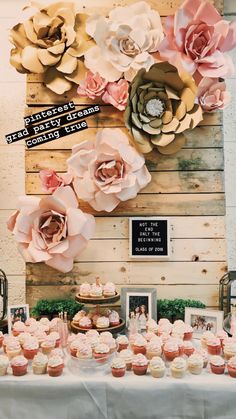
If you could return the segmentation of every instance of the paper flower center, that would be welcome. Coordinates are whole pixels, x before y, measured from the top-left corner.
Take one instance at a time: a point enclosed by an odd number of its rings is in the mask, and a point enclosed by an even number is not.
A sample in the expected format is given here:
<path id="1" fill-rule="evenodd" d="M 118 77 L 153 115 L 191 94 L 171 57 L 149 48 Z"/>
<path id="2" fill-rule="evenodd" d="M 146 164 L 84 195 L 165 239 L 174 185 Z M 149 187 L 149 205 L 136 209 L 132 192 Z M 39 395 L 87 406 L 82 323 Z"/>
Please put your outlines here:
<path id="1" fill-rule="evenodd" d="M 129 37 L 126 38 L 122 39 L 121 39 L 119 44 L 120 50 L 121 52 L 130 57 L 138 55 L 141 51 L 137 44 Z"/>
<path id="2" fill-rule="evenodd" d="M 149 115 L 154 117 L 158 117 L 162 115 L 165 109 L 164 103 L 159 99 L 155 98 L 151 99 L 146 103 L 146 111 Z"/>
<path id="3" fill-rule="evenodd" d="M 124 175 L 124 164 L 122 160 L 121 161 L 111 160 L 113 161 L 101 162 L 103 163 L 98 163 L 97 168 L 95 172 L 95 178 L 99 181 L 106 184 L 111 183 L 119 179 L 122 179 Z"/>

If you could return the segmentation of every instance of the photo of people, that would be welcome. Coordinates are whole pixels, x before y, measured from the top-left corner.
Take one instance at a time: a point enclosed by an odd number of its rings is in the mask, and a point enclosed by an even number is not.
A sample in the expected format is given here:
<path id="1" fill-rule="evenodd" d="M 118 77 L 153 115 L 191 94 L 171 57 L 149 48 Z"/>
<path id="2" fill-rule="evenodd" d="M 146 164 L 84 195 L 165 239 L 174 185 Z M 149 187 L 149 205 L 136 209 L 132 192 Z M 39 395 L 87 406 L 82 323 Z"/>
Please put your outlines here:
<path id="1" fill-rule="evenodd" d="M 13 306 L 9 306 L 8 309 L 8 324 L 9 332 L 10 332 L 14 323 L 18 321 L 25 323 L 26 321 L 29 317 L 29 307 L 26 303 L 26 305 Z"/>
<path id="2" fill-rule="evenodd" d="M 149 314 L 150 306 L 149 301 L 150 297 L 147 295 L 148 296 L 140 295 L 129 295 L 128 298 L 129 310 L 127 311 L 128 317 L 127 322 L 128 320 L 128 324 L 131 318 L 136 320 L 137 322 L 137 326 L 139 330 L 146 330 L 146 323 L 149 318 Z"/>
<path id="3" fill-rule="evenodd" d="M 201 334 L 206 331 L 211 331 L 212 333 L 216 333 L 217 329 L 217 319 L 214 317 L 205 316 L 201 315 L 191 315 L 191 325 L 193 329 L 194 333 L 198 333 Z"/>

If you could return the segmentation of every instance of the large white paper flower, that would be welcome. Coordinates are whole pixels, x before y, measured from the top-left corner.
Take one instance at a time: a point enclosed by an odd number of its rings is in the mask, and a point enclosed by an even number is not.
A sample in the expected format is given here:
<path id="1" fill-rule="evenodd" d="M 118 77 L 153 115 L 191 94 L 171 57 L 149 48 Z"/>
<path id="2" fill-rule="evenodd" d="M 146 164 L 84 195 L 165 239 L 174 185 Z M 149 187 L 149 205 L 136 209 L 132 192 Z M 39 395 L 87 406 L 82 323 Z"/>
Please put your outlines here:
<path id="1" fill-rule="evenodd" d="M 124 76 L 128 81 L 132 80 L 140 68 L 149 69 L 154 62 L 154 58 L 150 53 L 157 52 L 159 43 L 163 38 L 163 31 L 160 17 L 158 12 L 151 9 L 149 5 L 145 2 L 139 2 L 129 6 L 116 8 L 111 11 L 108 18 L 96 15 L 91 17 L 87 20 L 86 29 L 88 34 L 93 37 L 97 45 L 93 47 L 85 53 L 85 64 L 93 73 L 97 72 L 108 81 L 115 81 Z"/>

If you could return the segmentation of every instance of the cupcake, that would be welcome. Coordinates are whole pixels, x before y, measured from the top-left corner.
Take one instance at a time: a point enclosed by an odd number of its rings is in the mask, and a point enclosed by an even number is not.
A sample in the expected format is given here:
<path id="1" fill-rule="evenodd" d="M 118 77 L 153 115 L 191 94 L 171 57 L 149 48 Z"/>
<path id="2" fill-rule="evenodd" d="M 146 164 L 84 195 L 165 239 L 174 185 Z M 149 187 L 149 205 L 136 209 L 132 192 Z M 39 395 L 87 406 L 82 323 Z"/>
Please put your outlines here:
<path id="1" fill-rule="evenodd" d="M 88 343 L 91 347 L 93 351 L 95 347 L 100 343 L 99 338 L 100 337 L 94 336 L 88 336 L 87 339 L 87 345 Z"/>
<path id="2" fill-rule="evenodd" d="M 201 347 L 202 345 L 203 349 L 207 349 L 207 340 L 213 338 L 214 338 L 214 334 L 212 332 L 208 331 L 207 331 L 203 333 L 201 337 Z"/>
<path id="3" fill-rule="evenodd" d="M 158 328 L 158 336 L 160 336 L 165 333 L 171 334 L 172 330 L 173 327 L 171 323 L 167 323 L 160 325 Z"/>
<path id="4" fill-rule="evenodd" d="M 57 377 L 61 375 L 63 371 L 64 366 L 64 362 L 62 358 L 58 356 L 54 356 L 49 358 L 48 363 L 47 369 L 49 376 L 53 377 Z"/>
<path id="5" fill-rule="evenodd" d="M 220 355 L 221 353 L 221 342 L 219 338 L 213 337 L 215 338 L 209 338 L 207 341 L 207 350 L 210 355 Z"/>
<path id="6" fill-rule="evenodd" d="M 151 375 L 155 378 L 161 378 L 164 376 L 165 372 L 166 369 L 165 364 L 162 359 L 158 356 L 156 356 L 152 358 L 150 362 L 149 367 Z"/>
<path id="7" fill-rule="evenodd" d="M 145 338 L 147 342 L 149 342 L 154 338 L 160 338 L 153 332 L 148 332 L 145 334 Z"/>
<path id="8" fill-rule="evenodd" d="M 224 360 L 221 356 L 215 355 L 210 358 L 210 366 L 212 373 L 217 374 L 224 374 L 225 368 L 225 362 Z"/>
<path id="9" fill-rule="evenodd" d="M 27 372 L 28 360 L 23 356 L 20 355 L 13 358 L 12 358 L 11 362 L 12 372 L 14 376 L 22 376 L 26 374 Z"/>
<path id="10" fill-rule="evenodd" d="M 0 376 L 3 376 L 7 374 L 7 370 L 9 365 L 9 361 L 7 357 L 8 356 L 0 355 Z"/>
<path id="11" fill-rule="evenodd" d="M 50 326 L 50 320 L 46 317 L 42 317 L 39 321 L 39 322 L 41 325 L 45 325 Z"/>
<path id="12" fill-rule="evenodd" d="M 7 341 L 6 349 L 6 353 L 9 359 L 11 359 L 21 354 L 21 347 L 20 343 L 16 340 L 11 340 Z"/>
<path id="13" fill-rule="evenodd" d="M 97 362 L 101 363 L 105 362 L 105 361 L 109 355 L 110 351 L 110 349 L 108 345 L 101 343 L 95 347 L 95 348 L 93 353 L 94 357 L 97 361 Z"/>
<path id="14" fill-rule="evenodd" d="M 52 332 L 49 334 L 49 338 L 50 338 L 56 341 L 56 348 L 60 346 L 61 342 L 60 336 L 58 332 Z"/>
<path id="15" fill-rule="evenodd" d="M 35 324 L 33 323 L 31 324 L 25 328 L 25 331 L 31 335 L 33 336 L 39 328 L 39 327 L 43 327 L 43 331 L 47 330 L 48 331 L 49 331 L 49 327 L 48 326 L 43 324 L 43 323 L 39 325 L 37 323 Z"/>
<path id="16" fill-rule="evenodd" d="M 89 330 L 86 332 L 86 337 L 91 338 L 89 337 L 94 337 L 99 338 L 99 334 L 97 330 L 93 329 Z"/>
<path id="17" fill-rule="evenodd" d="M 169 340 L 170 341 L 174 342 L 178 345 L 179 351 L 179 356 L 185 355 L 184 354 L 184 348 L 185 350 L 184 342 L 181 338 L 177 337 L 173 337 L 171 336 Z"/>
<path id="18" fill-rule="evenodd" d="M 129 345 L 129 341 L 127 337 L 125 335 L 121 335 L 117 337 L 116 342 L 118 346 L 118 352 L 123 351 L 121 350 L 127 349 Z"/>
<path id="19" fill-rule="evenodd" d="M 96 299 L 104 297 L 103 296 L 103 289 L 102 285 L 98 284 L 100 283 L 94 283 L 96 284 L 92 284 L 90 292 L 90 297 L 96 298 Z"/>
<path id="20" fill-rule="evenodd" d="M 147 371 L 148 365 L 148 361 L 146 357 L 141 353 L 139 353 L 133 357 L 132 363 L 132 367 L 134 374 L 139 375 L 145 375 Z"/>
<path id="21" fill-rule="evenodd" d="M 172 377 L 177 378 L 183 378 L 183 377 L 185 374 L 187 368 L 187 364 L 184 358 L 178 357 L 174 359 L 171 364 L 170 369 L 172 376 Z"/>
<path id="22" fill-rule="evenodd" d="M 82 318 L 85 316 L 86 316 L 86 312 L 83 310 L 81 310 L 77 313 L 76 313 L 72 320 L 75 325 L 78 326 L 79 326 L 79 322 L 81 319 Z"/>
<path id="23" fill-rule="evenodd" d="M 164 355 L 167 361 L 172 361 L 177 357 L 179 356 L 179 348 L 177 343 L 172 341 L 168 341 L 164 344 L 163 351 Z"/>
<path id="24" fill-rule="evenodd" d="M 110 350 L 110 354 L 111 354 L 117 351 L 117 344 L 115 339 L 114 338 L 110 338 L 112 339 L 108 340 L 106 344 L 109 346 Z"/>
<path id="25" fill-rule="evenodd" d="M 38 329 L 34 335 L 35 338 L 37 338 L 39 345 L 40 347 L 42 343 L 45 339 L 47 339 L 48 334 L 47 336 L 46 332 L 42 331 L 39 328 L 39 331 Z M 21 334 L 19 338 L 20 340 L 21 336 Z M 32 335 L 26 334 L 30 336 Z M 22 335 L 24 335 L 23 333 Z"/>
<path id="26" fill-rule="evenodd" d="M 3 335 L 3 334 L 0 330 L 0 349 L 2 347 L 4 338 Z"/>
<path id="27" fill-rule="evenodd" d="M 216 337 L 220 339 L 222 348 L 223 348 L 223 341 L 228 338 L 228 334 L 222 329 L 218 331 L 216 335 Z"/>
<path id="28" fill-rule="evenodd" d="M 56 356 L 60 356 L 63 360 L 65 357 L 63 350 L 60 348 L 55 348 L 50 352 L 49 357 Z"/>
<path id="29" fill-rule="evenodd" d="M 146 350 L 147 344 L 147 343 L 146 339 L 142 336 L 138 336 L 135 340 L 133 346 L 133 350 L 134 354 L 138 354 L 140 353 L 144 355 L 146 354 L 147 348 Z"/>
<path id="30" fill-rule="evenodd" d="M 14 336 L 16 337 L 17 336 L 21 333 L 25 332 L 26 328 L 25 323 L 21 322 L 22 321 L 18 321 L 14 323 L 12 331 L 13 335 Z"/>
<path id="31" fill-rule="evenodd" d="M 83 329 L 87 330 L 92 328 L 92 323 L 90 319 L 86 316 L 82 317 L 79 321 L 79 326 L 82 330 Z"/>
<path id="32" fill-rule="evenodd" d="M 37 320 L 35 318 L 31 317 L 29 317 L 25 322 L 25 326 L 29 326 L 33 324 L 37 324 Z"/>
<path id="33" fill-rule="evenodd" d="M 87 283 L 82 283 L 79 289 L 79 295 L 82 297 L 90 297 L 91 287 L 91 285 L 90 284 L 86 282 Z"/>
<path id="34" fill-rule="evenodd" d="M 59 317 L 57 317 L 53 318 L 50 322 L 49 327 L 50 332 L 58 332 L 58 328 L 60 320 Z"/>
<path id="35" fill-rule="evenodd" d="M 200 354 L 194 353 L 188 358 L 188 369 L 191 374 L 195 374 L 196 375 L 201 374 L 202 370 L 203 370 L 203 366 L 204 362 L 202 357 Z"/>
<path id="36" fill-rule="evenodd" d="M 120 357 L 117 357 L 112 360 L 111 369 L 112 375 L 115 377 L 123 377 L 125 375 L 126 367 L 125 361 Z"/>
<path id="37" fill-rule="evenodd" d="M 48 359 L 47 356 L 39 352 L 34 358 L 32 362 L 32 367 L 33 373 L 37 375 L 46 374 L 47 370 Z"/>
<path id="38" fill-rule="evenodd" d="M 137 337 L 142 337 L 142 335 L 138 333 L 133 333 L 135 334 L 130 334 L 128 340 L 129 338 L 129 343 L 132 349 L 133 349 L 133 346 L 135 341 Z"/>
<path id="39" fill-rule="evenodd" d="M 100 316 L 100 318 L 99 316 L 96 323 L 96 327 L 99 329 L 104 329 L 109 327 L 109 318 L 104 316 Z"/>
<path id="40" fill-rule="evenodd" d="M 161 326 L 165 324 L 171 324 L 169 320 L 166 318 L 160 318 L 158 322 L 158 325 Z"/>
<path id="41" fill-rule="evenodd" d="M 227 365 L 229 375 L 234 378 L 236 378 L 236 356 L 233 356 L 229 361 Z M 0 364 L 1 366 L 1 362 Z"/>
<path id="42" fill-rule="evenodd" d="M 109 316 L 109 318 L 110 326 L 113 327 L 118 326 L 120 323 L 120 318 L 118 312 L 117 312 L 113 310 L 112 310 Z"/>
<path id="43" fill-rule="evenodd" d="M 92 357 L 92 349 L 90 345 L 88 344 L 81 344 L 78 348 L 76 355 L 77 358 L 82 359 L 91 359 Z"/>
<path id="44" fill-rule="evenodd" d="M 190 325 L 186 325 L 186 323 L 183 328 L 183 340 L 192 340 L 193 334 L 193 329 Z"/>
<path id="45" fill-rule="evenodd" d="M 23 355 L 24 355 L 26 359 L 31 360 L 34 358 L 38 351 L 39 347 L 38 340 L 34 338 L 32 338 L 25 341 L 23 347 Z"/>
<path id="46" fill-rule="evenodd" d="M 72 342 L 71 343 L 69 347 L 71 356 L 76 357 L 77 352 L 82 343 L 79 339 L 77 339 Z"/>
<path id="47" fill-rule="evenodd" d="M 30 333 L 24 332 L 20 334 L 17 338 L 21 346 L 23 347 L 24 344 L 26 340 L 31 339 L 32 337 L 32 335 Z M 46 334 L 45 335 L 46 337 Z"/>
<path id="48" fill-rule="evenodd" d="M 203 368 L 206 368 L 208 363 L 208 352 L 206 350 L 202 349 L 195 349 L 194 352 L 194 354 L 200 354 L 198 355 L 202 356 L 203 360 Z"/>
<path id="49" fill-rule="evenodd" d="M 226 360 L 228 360 L 233 357 L 236 356 L 236 342 L 232 340 L 231 341 L 227 341 L 224 346 L 224 356 Z"/>
<path id="50" fill-rule="evenodd" d="M 162 353 L 162 348 L 160 344 L 154 340 L 151 340 L 151 341 L 147 343 L 147 357 L 150 361 L 153 357 L 160 357 Z"/>
<path id="51" fill-rule="evenodd" d="M 159 333 L 158 332 L 158 326 L 155 320 L 154 319 L 150 319 L 146 322 L 146 326 L 147 332 L 153 332 L 155 334 Z"/>
<path id="52" fill-rule="evenodd" d="M 6 349 L 7 345 L 11 342 L 15 342 L 19 343 L 19 341 L 17 337 L 14 337 L 10 335 L 6 334 L 3 335 L 3 340 L 2 347 L 4 352 L 6 353 Z"/>
<path id="53" fill-rule="evenodd" d="M 183 351 L 185 355 L 189 357 L 190 356 L 193 354 L 195 349 L 193 344 L 192 341 L 188 341 L 188 340 L 183 342 L 183 349 L 184 347 Z"/>
<path id="54" fill-rule="evenodd" d="M 104 297 L 110 297 L 115 295 L 116 293 L 116 289 L 114 283 L 110 282 L 108 282 L 104 285 L 103 292 Z"/>
<path id="55" fill-rule="evenodd" d="M 131 370 L 132 368 L 132 363 L 133 355 L 132 351 L 128 349 L 125 349 L 120 351 L 119 356 L 125 361 L 126 367 L 127 370 Z"/>
<path id="56" fill-rule="evenodd" d="M 39 324 L 36 330 L 32 330 L 32 333 L 30 333 L 34 336 L 37 332 L 41 332 L 41 333 L 43 332 L 47 334 L 48 336 L 50 332 L 50 326 L 46 324 Z M 30 329 L 34 328 L 34 325 L 32 325 L 28 328 Z"/>
<path id="57" fill-rule="evenodd" d="M 108 331 L 100 333 L 99 340 L 100 338 L 100 343 L 106 343 L 107 340 L 113 338 L 113 336 L 111 332 Z"/>
<path id="58" fill-rule="evenodd" d="M 54 350 L 56 343 L 56 341 L 55 340 L 48 337 L 46 337 L 48 338 L 44 340 L 41 345 L 41 349 L 43 354 L 48 355 L 49 355 L 53 348 Z"/>

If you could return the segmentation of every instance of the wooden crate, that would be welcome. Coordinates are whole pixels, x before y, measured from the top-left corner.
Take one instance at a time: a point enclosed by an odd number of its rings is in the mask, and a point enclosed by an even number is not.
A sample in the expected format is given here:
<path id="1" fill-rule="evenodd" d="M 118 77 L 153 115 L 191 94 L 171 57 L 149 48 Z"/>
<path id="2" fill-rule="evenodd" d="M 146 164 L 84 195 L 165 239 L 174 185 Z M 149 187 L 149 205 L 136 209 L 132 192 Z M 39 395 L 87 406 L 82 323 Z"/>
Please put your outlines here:
<path id="1" fill-rule="evenodd" d="M 92 282 L 98 274 L 103 281 L 111 280 L 117 284 L 118 289 L 123 286 L 156 286 L 158 298 L 195 298 L 201 300 L 211 307 L 218 306 L 218 285 L 220 277 L 226 272 L 225 209 L 222 117 L 221 113 L 207 114 L 198 128 L 187 133 L 188 140 L 185 147 L 174 156 L 162 156 L 155 150 L 147 156 L 147 165 L 152 175 L 152 182 L 139 194 L 136 199 L 121 203 L 111 214 L 97 213 L 86 203 L 80 202 L 80 209 L 95 214 L 97 225 L 95 235 L 84 252 L 76 259 L 72 273 L 63 274 L 43 264 L 27 264 L 26 271 L 27 301 L 32 307 L 39 298 L 72 296 L 77 292 L 79 284 L 85 281 Z M 66 172 L 66 160 L 70 155 L 72 146 L 82 140 L 94 138 L 97 131 L 105 127 L 120 127 L 125 130 L 122 113 L 107 105 L 101 105 L 101 113 L 92 116 L 87 119 L 89 129 L 25 151 L 26 184 L 26 193 L 30 195 L 43 195 L 38 176 L 39 169 L 52 168 L 61 173 Z M 171 239 L 172 255 L 170 260 L 161 262 L 154 261 L 150 262 L 131 261 L 129 257 L 128 244 L 128 216 L 142 215 L 169 216 L 171 223 Z M 76 88 L 60 97 L 51 92 L 42 84 L 41 77 L 30 75 L 27 80 L 27 104 L 26 115 L 34 113 L 53 105 L 73 100 L 78 110 L 93 101 L 76 96 Z M 78 3 L 85 12 L 91 13 L 95 11 L 106 14 L 113 6 L 131 4 L 134 0 L 115 0 L 111 3 L 107 0 L 99 0 L 99 7 L 94 0 L 86 0 L 86 4 Z M 182 2 L 181 0 L 150 0 L 147 2 L 163 16 L 173 13 Z M 223 1 L 215 0 L 215 5 L 222 14 Z"/>

